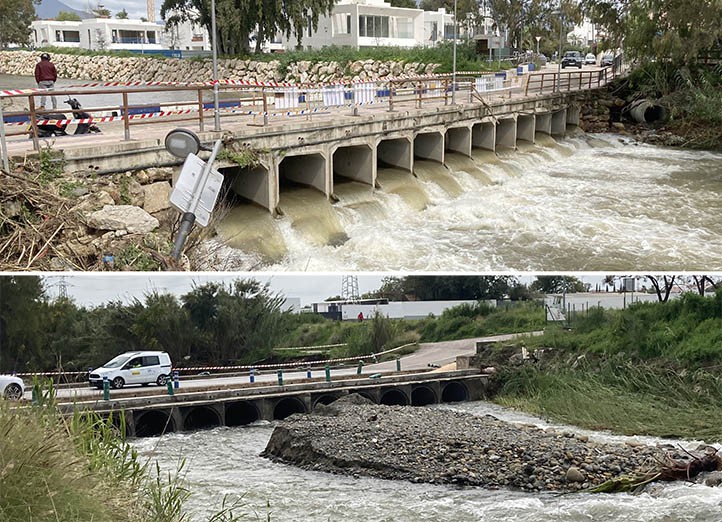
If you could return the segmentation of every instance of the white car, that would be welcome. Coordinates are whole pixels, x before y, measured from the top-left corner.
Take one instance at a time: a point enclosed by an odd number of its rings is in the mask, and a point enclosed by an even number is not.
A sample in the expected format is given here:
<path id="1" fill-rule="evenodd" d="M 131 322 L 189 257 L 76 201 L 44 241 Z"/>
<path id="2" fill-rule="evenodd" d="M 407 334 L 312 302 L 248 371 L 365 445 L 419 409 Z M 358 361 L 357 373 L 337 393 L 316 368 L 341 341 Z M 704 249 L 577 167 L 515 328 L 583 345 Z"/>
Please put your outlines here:
<path id="1" fill-rule="evenodd" d="M 584 64 L 586 65 L 596 65 L 596 57 L 593 53 L 589 53 L 585 55 Z"/>
<path id="2" fill-rule="evenodd" d="M 21 378 L 11 375 L 0 375 L 0 396 L 9 400 L 21 400 L 24 394 L 24 384 Z"/>
<path id="3" fill-rule="evenodd" d="M 103 390 L 103 382 L 106 377 L 112 388 L 119 389 L 126 385 L 135 384 L 147 385 L 153 383 L 164 387 L 171 374 L 171 361 L 168 353 L 156 351 L 139 351 L 137 352 L 127 352 L 116 357 L 102 366 L 91 371 L 89 375 L 89 384 Z"/>

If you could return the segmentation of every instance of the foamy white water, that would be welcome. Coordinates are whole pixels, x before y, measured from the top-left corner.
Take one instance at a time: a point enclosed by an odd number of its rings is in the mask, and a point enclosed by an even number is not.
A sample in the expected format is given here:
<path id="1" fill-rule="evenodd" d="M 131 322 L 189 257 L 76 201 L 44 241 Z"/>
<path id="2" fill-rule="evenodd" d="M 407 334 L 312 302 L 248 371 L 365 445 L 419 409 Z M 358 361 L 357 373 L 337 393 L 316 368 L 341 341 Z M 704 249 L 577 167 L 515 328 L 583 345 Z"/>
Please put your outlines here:
<path id="1" fill-rule="evenodd" d="M 134 443 L 145 457 L 158 461 L 165 470 L 175 470 L 179 459 L 186 458 L 186 480 L 192 496 L 187 506 L 195 522 L 206 521 L 209 515 L 218 510 L 225 495 L 242 496 L 245 504 L 240 513 L 248 514 L 250 520 L 264 520 L 270 511 L 272 521 L 314 522 L 318 521 L 375 522 L 457 521 L 566 522 L 594 521 L 617 522 L 719 522 L 722 509 L 722 489 L 681 482 L 655 485 L 639 495 L 621 494 L 536 494 L 502 490 L 491 491 L 478 488 L 460 488 L 366 478 L 357 478 L 303 470 L 258 457 L 271 435 L 273 424 L 262 423 L 257 425 L 237 428 L 220 428 L 202 432 L 169 434 L 160 439 L 137 439 Z M 471 414 L 482 415 L 488 413 L 511 421 L 544 424 L 542 420 L 523 415 L 480 401 L 453 405 Z M 603 433 L 585 432 L 603 440 L 620 441 L 624 439 Z M 644 438 L 642 442 L 654 444 L 658 439 Z"/>
<path id="2" fill-rule="evenodd" d="M 363 195 L 342 194 L 340 201 L 332 206 L 348 240 L 334 246 L 313 241 L 284 217 L 276 221 L 289 253 L 283 260 L 263 266 L 270 270 L 352 271 L 405 270 L 411 271 L 568 270 L 722 270 L 722 153 L 677 150 L 639 144 L 612 135 L 579 135 L 559 141 L 541 135 L 537 144 L 523 144 L 518 151 L 505 151 L 495 155 L 475 150 L 472 159 L 447 151 L 447 167 L 427 160 L 419 162 L 416 183 L 429 199 L 423 209 L 396 193 L 359 188 Z M 359 198 L 376 200 L 372 203 L 358 204 Z"/>

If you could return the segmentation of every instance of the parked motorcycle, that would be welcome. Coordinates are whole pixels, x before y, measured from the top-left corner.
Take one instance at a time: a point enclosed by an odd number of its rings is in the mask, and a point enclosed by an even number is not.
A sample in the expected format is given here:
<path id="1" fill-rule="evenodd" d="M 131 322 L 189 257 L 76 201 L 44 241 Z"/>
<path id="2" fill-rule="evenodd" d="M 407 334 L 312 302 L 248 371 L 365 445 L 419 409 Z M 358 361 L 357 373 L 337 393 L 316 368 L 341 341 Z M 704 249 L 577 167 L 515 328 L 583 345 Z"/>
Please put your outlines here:
<path id="1" fill-rule="evenodd" d="M 82 107 L 78 100 L 74 98 L 70 98 L 64 102 L 69 104 L 72 111 L 73 117 L 75 119 L 87 119 L 92 118 L 90 114 L 81 110 Z M 79 123 L 76 128 L 73 134 L 77 135 L 79 134 L 100 133 L 101 131 L 94 123 Z"/>
<path id="2" fill-rule="evenodd" d="M 68 135 L 67 128 L 68 124 L 50 123 L 52 124 L 40 124 L 37 126 L 38 130 L 38 138 L 44 138 L 54 136 L 63 136 Z M 70 98 L 63 103 L 69 104 L 72 111 L 73 119 L 87 119 L 92 118 L 90 114 L 82 110 L 82 106 L 76 98 Z M 73 134 L 77 135 L 93 133 L 99 133 L 102 131 L 94 124 L 85 122 L 77 124 Z M 60 113 L 49 113 L 41 116 L 43 120 L 53 120 L 60 121 L 67 120 L 66 114 Z"/>

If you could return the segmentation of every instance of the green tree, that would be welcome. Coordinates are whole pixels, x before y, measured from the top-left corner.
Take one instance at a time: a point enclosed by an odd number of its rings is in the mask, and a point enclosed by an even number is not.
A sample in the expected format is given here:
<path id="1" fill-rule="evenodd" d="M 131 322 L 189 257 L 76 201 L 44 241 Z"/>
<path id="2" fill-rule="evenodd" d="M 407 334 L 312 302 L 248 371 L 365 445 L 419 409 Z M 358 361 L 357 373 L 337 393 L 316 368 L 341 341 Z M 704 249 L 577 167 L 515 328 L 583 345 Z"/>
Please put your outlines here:
<path id="1" fill-rule="evenodd" d="M 57 16 L 56 19 L 58 21 L 80 21 L 82 20 L 80 16 L 76 13 L 74 12 L 60 11 Z"/>
<path id="2" fill-rule="evenodd" d="M 116 13 L 116 18 L 119 19 L 128 19 L 128 14 L 126 10 L 124 9 L 122 9 L 122 10 Z"/>
<path id="3" fill-rule="evenodd" d="M 13 44 L 24 46 L 29 45 L 31 32 L 30 25 L 35 17 L 35 12 L 32 0 L 0 0 L 0 49 L 4 49 Z"/>
<path id="4" fill-rule="evenodd" d="M 531 284 L 531 290 L 547 294 L 560 293 L 571 293 L 584 292 L 588 291 L 588 286 L 576 277 L 572 276 L 559 276 L 554 275 L 550 276 L 538 276 L 535 281 Z"/>
<path id="5" fill-rule="evenodd" d="M 632 57 L 643 60 L 668 61 L 675 63 L 694 63 L 701 56 L 714 49 L 719 50 L 722 33 L 722 6 L 718 0 L 647 0 L 643 1 L 621 0 L 614 2 L 607 0 L 584 0 L 583 4 L 591 19 L 603 28 L 614 46 L 624 41 L 625 52 Z"/>
<path id="6" fill-rule="evenodd" d="M 41 356 L 44 348 L 43 326 L 45 322 L 44 311 L 45 292 L 42 281 L 39 276 L 0 276 L 0 372 L 22 371 L 34 367 Z"/>
<path id="7" fill-rule="evenodd" d="M 313 29 L 317 29 L 320 15 L 329 13 L 335 4 L 335 0 L 219 0 L 216 3 L 216 12 L 218 47 L 219 52 L 227 55 L 244 54 L 250 51 L 249 43 L 251 34 L 256 31 L 256 52 L 260 52 L 263 42 L 280 32 L 289 37 L 294 34 L 298 39 L 298 48 L 302 46 L 302 32 L 310 25 Z M 161 9 L 161 14 L 169 29 L 187 21 L 203 26 L 211 33 L 211 23 L 210 2 L 203 0 L 164 0 Z"/>

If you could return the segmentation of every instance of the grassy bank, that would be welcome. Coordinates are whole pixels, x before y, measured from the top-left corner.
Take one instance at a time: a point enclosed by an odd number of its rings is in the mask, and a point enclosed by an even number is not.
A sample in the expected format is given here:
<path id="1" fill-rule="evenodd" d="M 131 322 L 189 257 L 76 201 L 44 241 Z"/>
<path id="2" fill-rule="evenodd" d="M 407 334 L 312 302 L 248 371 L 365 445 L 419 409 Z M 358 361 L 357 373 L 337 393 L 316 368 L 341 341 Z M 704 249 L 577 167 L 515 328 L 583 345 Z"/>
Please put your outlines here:
<path id="1" fill-rule="evenodd" d="M 137 453 L 124 439 L 123 418 L 105 419 L 93 414 L 77 414 L 69 418 L 58 414 L 47 395 L 40 405 L 11 408 L 9 402 L 0 400 L 0 522 L 89 522 L 185 522 L 190 520 L 183 510 L 183 504 L 190 495 L 181 478 L 182 464 L 177 473 L 164 473 L 142 461 Z M 224 501 L 222 509 L 208 520 L 232 522 L 244 518 L 233 513 L 243 507 L 238 503 Z"/>
<path id="2" fill-rule="evenodd" d="M 716 420 L 722 413 L 722 291 L 706 299 L 692 293 L 667 303 L 640 303 L 621 311 L 594 309 L 573 323 L 570 331 L 555 326 L 548 328 L 544 336 L 526 341 L 530 350 L 544 350 L 538 361 L 531 360 L 524 364 L 510 362 L 510 356 L 519 351 L 519 347 L 498 348 L 486 358 L 495 361 L 501 370 L 495 379 L 496 402 L 551 419 L 591 429 L 608 429 L 618 433 L 699 439 L 711 442 L 722 442 L 722 428 Z"/>

